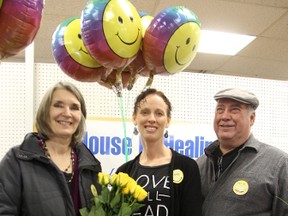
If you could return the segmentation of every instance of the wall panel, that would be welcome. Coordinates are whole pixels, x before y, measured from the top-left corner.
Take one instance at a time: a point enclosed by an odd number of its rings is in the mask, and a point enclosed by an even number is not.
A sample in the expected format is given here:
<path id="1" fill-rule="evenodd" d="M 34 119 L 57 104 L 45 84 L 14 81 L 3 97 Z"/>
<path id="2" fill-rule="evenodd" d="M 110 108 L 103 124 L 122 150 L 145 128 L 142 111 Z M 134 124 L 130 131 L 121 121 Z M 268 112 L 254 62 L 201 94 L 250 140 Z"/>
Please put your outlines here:
<path id="1" fill-rule="evenodd" d="M 251 90 L 257 95 L 260 101 L 260 105 L 256 114 L 256 122 L 253 128 L 253 132 L 258 139 L 273 145 L 288 152 L 287 140 L 288 140 L 288 81 L 281 81 L 218 75 L 181 72 L 177 74 L 169 76 L 155 76 L 152 86 L 160 90 L 164 91 L 171 100 L 173 107 L 172 117 L 174 121 L 182 121 L 197 124 L 204 124 L 212 126 L 215 103 L 213 96 L 219 89 L 230 87 L 239 87 Z M 118 97 L 112 90 L 102 86 L 97 83 L 86 83 L 75 81 L 62 72 L 57 64 L 35 64 L 34 85 L 35 90 L 34 95 L 28 95 L 26 90 L 30 87 L 25 85 L 25 68 L 25 64 L 19 63 L 0 63 L 0 92 L 2 100 L 0 113 L 1 117 L 1 128 L 0 137 L 1 141 L 0 152 L 0 159 L 10 147 L 20 143 L 25 133 L 25 121 L 27 117 L 25 114 L 25 109 L 33 109 L 25 106 L 25 98 L 34 97 L 34 114 L 42 97 L 48 87 L 61 80 L 66 80 L 75 83 L 80 89 L 85 97 L 88 111 L 88 117 L 99 117 L 120 118 L 123 116 L 127 118 L 131 117 L 134 100 L 136 96 L 145 86 L 147 79 L 146 77 L 140 77 L 136 82 L 132 90 L 123 89 L 122 97 Z"/>

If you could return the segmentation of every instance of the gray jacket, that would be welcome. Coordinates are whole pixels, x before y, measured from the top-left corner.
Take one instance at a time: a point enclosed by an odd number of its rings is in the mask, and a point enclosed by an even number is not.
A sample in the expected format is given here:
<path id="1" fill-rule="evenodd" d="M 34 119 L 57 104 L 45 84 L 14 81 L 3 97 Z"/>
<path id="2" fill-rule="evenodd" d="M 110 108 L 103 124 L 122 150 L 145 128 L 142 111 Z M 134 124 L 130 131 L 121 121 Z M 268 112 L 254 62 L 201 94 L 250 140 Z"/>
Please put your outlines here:
<path id="1" fill-rule="evenodd" d="M 259 142 L 252 134 L 245 144 L 239 151 L 237 156 L 225 170 L 216 182 L 214 167 L 212 160 L 212 153 L 219 144 L 217 140 L 205 149 L 205 154 L 196 160 L 200 170 L 202 185 L 202 191 L 204 199 L 203 208 L 203 216 L 288 216 L 288 155 L 275 147 Z"/>
<path id="2" fill-rule="evenodd" d="M 45 216 L 74 216 L 75 214 L 73 202 L 64 175 L 45 155 L 39 145 L 39 139 L 36 133 L 28 133 L 21 145 L 11 148 L 4 157 L 0 164 L 0 215 Z M 97 184 L 98 172 L 102 170 L 100 164 L 85 146 L 80 144 L 76 147 L 76 151 L 78 159 L 79 183 L 79 190 L 81 203 L 81 207 L 89 206 L 92 195 L 90 188 L 90 184 L 95 184 L 98 190 L 101 190 Z"/>

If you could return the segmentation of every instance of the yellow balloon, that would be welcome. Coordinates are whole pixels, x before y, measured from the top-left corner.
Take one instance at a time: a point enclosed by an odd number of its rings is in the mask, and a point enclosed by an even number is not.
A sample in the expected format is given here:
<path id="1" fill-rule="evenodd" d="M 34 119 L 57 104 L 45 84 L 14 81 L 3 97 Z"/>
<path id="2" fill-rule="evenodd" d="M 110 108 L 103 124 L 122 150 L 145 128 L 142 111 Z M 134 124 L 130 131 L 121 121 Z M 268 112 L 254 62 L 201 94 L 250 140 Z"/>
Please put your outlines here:
<path id="1" fill-rule="evenodd" d="M 71 57 L 73 59 L 80 64 L 90 68 L 94 68 L 101 67 L 101 65 L 94 60 L 88 52 L 82 40 L 81 36 L 80 17 L 78 18 L 71 19 L 64 28 L 65 30 L 63 35 L 64 39 L 64 44 L 67 51 Z"/>
<path id="2" fill-rule="evenodd" d="M 143 39 L 146 31 L 146 30 L 150 24 L 154 17 L 149 15 L 145 15 L 141 17 L 142 34 Z"/>
<path id="3" fill-rule="evenodd" d="M 139 50 L 142 39 L 141 26 L 141 22 L 140 17 L 135 7 L 127 0 L 110 0 L 107 4 L 104 11 L 103 16 L 103 28 L 104 34 L 109 45 L 112 51 L 122 58 L 130 58 L 136 55 Z"/>
<path id="4" fill-rule="evenodd" d="M 184 68 L 186 68 L 192 61 L 196 55 L 200 38 L 200 27 L 197 23 L 193 22 L 187 22 L 180 26 L 173 34 L 167 44 L 164 55 L 164 64 L 167 71 L 172 74 L 179 72 Z"/>

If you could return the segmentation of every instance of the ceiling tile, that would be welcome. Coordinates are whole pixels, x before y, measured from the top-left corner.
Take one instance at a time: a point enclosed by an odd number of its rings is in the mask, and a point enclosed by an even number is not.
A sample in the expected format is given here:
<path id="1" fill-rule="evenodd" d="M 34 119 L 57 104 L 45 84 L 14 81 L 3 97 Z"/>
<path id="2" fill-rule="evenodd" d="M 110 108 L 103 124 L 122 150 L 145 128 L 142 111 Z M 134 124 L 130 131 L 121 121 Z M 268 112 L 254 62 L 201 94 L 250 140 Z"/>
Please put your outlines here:
<path id="1" fill-rule="evenodd" d="M 168 7 L 175 6 L 185 6 L 192 10 L 198 17 L 202 25 L 202 29 L 222 31 L 252 35 L 258 36 L 255 40 L 241 51 L 235 56 L 215 55 L 210 54 L 198 53 L 195 58 L 185 70 L 187 72 L 195 72 L 263 78 L 267 79 L 288 80 L 288 0 L 175 0 L 131 0 L 131 3 L 135 6 L 138 11 L 146 12 L 153 16 Z M 67 19 L 76 16 L 80 16 L 88 0 L 46 0 L 45 3 L 40 28 L 34 40 L 35 48 L 35 62 L 51 63 L 55 63 L 52 52 L 52 36 L 58 25 Z M 24 62 L 25 53 L 24 50 L 16 55 L 7 59 L 3 59 L 0 61 L 11 61 Z"/>
<path id="2" fill-rule="evenodd" d="M 273 25 L 265 31 L 264 32 L 262 35 L 262 36 L 276 38 L 286 40 L 288 40 L 288 12 L 286 12 L 285 15 L 281 16 L 282 17 L 278 19 L 277 22 L 273 23 Z M 287 3 L 288 5 L 288 0 Z"/>
<path id="3" fill-rule="evenodd" d="M 263 60 L 268 59 L 279 61 L 287 62 L 288 60 L 288 40 L 284 40 L 269 38 L 260 37 L 256 39 L 255 39 L 249 46 L 245 48 L 238 54 L 236 55 L 241 56 L 243 56 L 255 58 L 262 58 Z"/>
<path id="4" fill-rule="evenodd" d="M 243 76 L 261 78 L 269 79 L 273 79 L 288 80 L 288 75 L 287 70 L 288 66 L 288 62 L 280 62 L 276 61 L 259 59 L 244 57 L 239 57 L 235 56 L 227 62 L 218 70 L 220 74 L 227 74 L 238 76 Z"/>

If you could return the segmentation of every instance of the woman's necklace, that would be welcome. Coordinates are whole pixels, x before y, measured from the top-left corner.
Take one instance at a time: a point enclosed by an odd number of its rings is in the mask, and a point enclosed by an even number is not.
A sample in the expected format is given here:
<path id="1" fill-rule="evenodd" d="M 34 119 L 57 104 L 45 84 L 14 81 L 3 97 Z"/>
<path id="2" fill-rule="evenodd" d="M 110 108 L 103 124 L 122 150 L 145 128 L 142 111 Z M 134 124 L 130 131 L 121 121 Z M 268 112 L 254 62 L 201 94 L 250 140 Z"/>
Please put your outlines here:
<path id="1" fill-rule="evenodd" d="M 72 147 L 71 149 L 71 153 L 70 162 L 67 168 L 65 169 L 64 170 L 65 173 L 67 173 L 71 165 L 72 165 L 71 170 L 72 170 L 71 175 L 71 177 L 66 181 L 69 183 L 73 180 L 74 174 L 74 151 Z M 51 160 L 52 160 L 51 156 L 49 152 L 45 141 L 41 140 L 42 146 L 42 148 L 46 156 Z"/>

